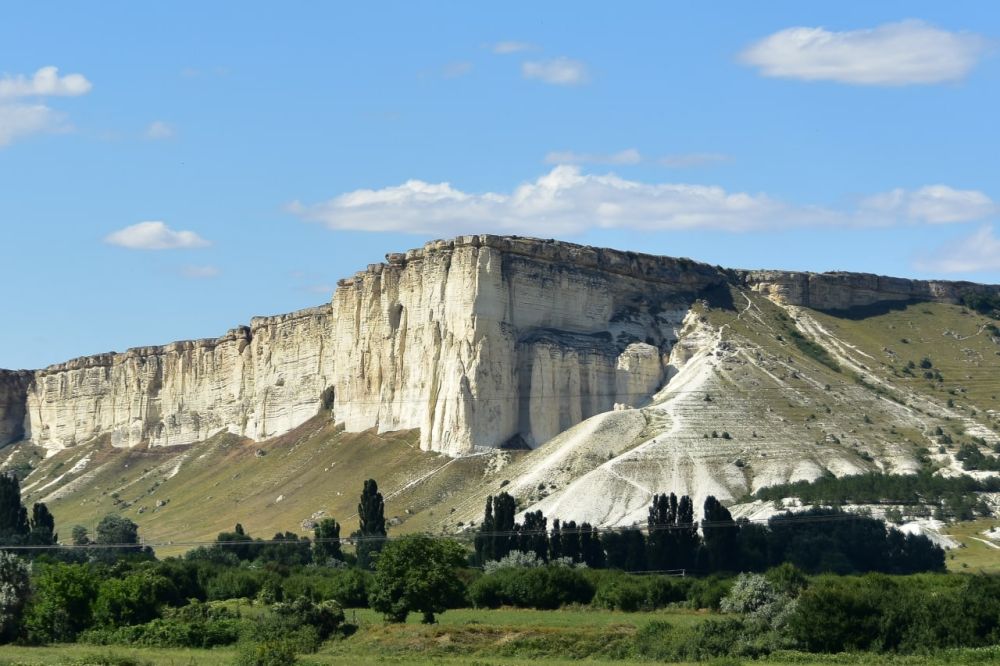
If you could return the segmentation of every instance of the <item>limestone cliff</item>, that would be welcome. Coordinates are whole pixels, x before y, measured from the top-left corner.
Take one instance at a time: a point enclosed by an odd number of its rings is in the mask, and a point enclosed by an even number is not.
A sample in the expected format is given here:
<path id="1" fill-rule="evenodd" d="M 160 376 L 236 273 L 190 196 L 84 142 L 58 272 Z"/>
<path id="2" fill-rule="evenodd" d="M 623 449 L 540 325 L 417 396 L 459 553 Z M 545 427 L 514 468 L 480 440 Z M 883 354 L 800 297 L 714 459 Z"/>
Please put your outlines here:
<path id="1" fill-rule="evenodd" d="M 819 273 L 777 271 L 745 271 L 741 275 L 747 286 L 776 302 L 786 305 L 796 305 L 821 310 L 844 310 L 887 302 L 920 301 L 958 302 L 963 294 L 970 292 L 983 292 L 996 293 L 998 287 L 968 282 L 914 280 L 869 274 L 841 272 Z"/>
<path id="2" fill-rule="evenodd" d="M 482 447 L 537 445 L 583 420 L 621 404 L 639 406 L 661 387 L 671 372 L 668 360 L 684 319 L 696 299 L 729 295 L 729 288 L 755 290 L 780 303 L 836 310 L 894 300 L 955 300 L 968 290 L 996 289 L 967 283 L 925 282 L 846 273 L 817 274 L 764 271 L 723 271 L 697 262 L 518 237 L 466 236 L 398 254 L 340 282 L 330 304 L 281 316 L 257 318 L 217 339 L 190 341 L 81 358 L 34 372 L 0 372 L 0 445 L 24 436 L 52 451 L 106 435 L 115 446 L 192 444 L 223 430 L 259 440 L 281 434 L 303 423 L 329 400 L 335 420 L 351 431 L 419 429 L 421 448 L 457 455 Z"/>
<path id="3" fill-rule="evenodd" d="M 0 446 L 22 439 L 24 435 L 25 413 L 28 387 L 32 379 L 32 373 L 27 371 L 12 371 L 0 370 Z"/>

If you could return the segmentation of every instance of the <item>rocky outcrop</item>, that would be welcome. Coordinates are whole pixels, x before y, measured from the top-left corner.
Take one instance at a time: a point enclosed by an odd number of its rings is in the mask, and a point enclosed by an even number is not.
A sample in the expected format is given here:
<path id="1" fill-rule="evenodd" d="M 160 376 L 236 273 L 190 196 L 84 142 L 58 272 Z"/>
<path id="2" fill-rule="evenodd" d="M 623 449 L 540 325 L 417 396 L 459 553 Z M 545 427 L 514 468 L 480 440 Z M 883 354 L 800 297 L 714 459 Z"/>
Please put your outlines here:
<path id="1" fill-rule="evenodd" d="M 36 443 L 51 449 L 66 447 L 108 434 L 113 445 L 130 447 L 142 443 L 157 446 L 196 443 L 224 430 L 258 439 L 286 432 L 316 414 L 322 390 L 332 382 L 332 351 L 326 348 L 331 318 L 329 305 L 277 317 L 255 318 L 250 327 L 239 327 L 216 339 L 178 342 L 163 346 L 135 348 L 120 354 L 105 354 L 77 359 L 36 372 L 27 395 L 26 435 Z"/>
<path id="2" fill-rule="evenodd" d="M 890 302 L 920 301 L 959 302 L 963 295 L 971 292 L 996 294 L 1000 291 L 1000 287 L 966 282 L 912 280 L 870 274 L 841 272 L 819 273 L 772 271 L 746 271 L 739 273 L 745 284 L 750 288 L 781 304 L 801 306 L 821 310 L 844 310 Z"/>
<path id="3" fill-rule="evenodd" d="M 476 446 L 498 447 L 518 438 L 532 446 L 619 401 L 618 383 L 628 392 L 650 384 L 650 376 L 663 376 L 661 353 L 653 354 L 657 369 L 617 359 L 633 342 L 642 341 L 666 353 L 675 339 L 684 312 L 704 290 L 725 284 L 725 277 L 714 268 L 692 262 L 538 240 L 484 236 L 469 236 L 426 244 L 423 249 L 386 257 L 388 261 L 340 282 L 333 301 L 337 348 L 335 416 L 350 430 L 420 428 L 422 448 L 460 455 Z M 627 378 L 634 366 L 643 378 L 633 381 Z M 645 397 L 632 394 L 629 403 Z"/>
<path id="4" fill-rule="evenodd" d="M 26 410 L 27 391 L 33 377 L 33 373 L 26 371 L 12 371 L 0 370 L 0 446 L 22 439 L 24 435 L 24 429 Z"/>
<path id="5" fill-rule="evenodd" d="M 924 299 L 954 301 L 966 292 L 996 289 L 968 283 L 924 282 L 845 273 L 816 274 L 763 271 L 726 271 L 690 261 L 518 237 L 465 236 L 449 241 L 432 241 L 419 250 L 387 255 L 387 260 L 340 282 L 330 304 L 281 316 L 257 318 L 217 339 L 180 342 L 82 358 L 34 372 L 0 372 L 0 444 L 24 437 L 53 450 L 107 435 L 115 446 L 192 444 L 223 430 L 255 439 L 271 438 L 298 426 L 326 406 L 349 431 L 420 429 L 420 447 L 457 456 L 483 446 L 537 445 L 592 415 L 621 406 L 639 406 L 663 385 L 669 368 L 666 361 L 692 303 L 699 298 L 729 294 L 729 287 L 750 288 L 780 302 L 823 309 L 843 309 L 885 301 Z"/>

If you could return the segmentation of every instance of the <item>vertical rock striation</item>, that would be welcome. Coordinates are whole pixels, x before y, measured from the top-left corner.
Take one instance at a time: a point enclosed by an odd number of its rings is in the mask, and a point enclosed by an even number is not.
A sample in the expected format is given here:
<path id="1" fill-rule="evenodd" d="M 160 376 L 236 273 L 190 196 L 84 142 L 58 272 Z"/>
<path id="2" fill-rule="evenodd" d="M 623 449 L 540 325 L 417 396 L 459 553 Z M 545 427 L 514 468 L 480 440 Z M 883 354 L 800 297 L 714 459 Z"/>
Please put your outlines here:
<path id="1" fill-rule="evenodd" d="M 662 386 L 667 376 L 667 359 L 691 304 L 700 297 L 726 297 L 734 287 L 756 290 L 779 302 L 835 310 L 895 300 L 956 300 L 969 291 L 997 292 L 996 288 L 968 283 L 926 282 L 844 273 L 816 274 L 769 271 L 726 271 L 690 261 L 518 237 L 465 236 L 449 241 L 432 241 L 419 250 L 387 255 L 387 260 L 340 282 L 330 304 L 281 316 L 257 318 L 217 339 L 181 342 L 81 358 L 34 372 L 0 372 L 0 445 L 24 437 L 53 450 L 107 435 L 115 446 L 192 444 L 224 430 L 255 439 L 277 436 L 303 423 L 329 402 L 335 419 L 351 431 L 419 429 L 422 448 L 459 456 L 480 447 L 537 445 L 592 415 L 623 405 L 639 405 Z"/>
<path id="2" fill-rule="evenodd" d="M 0 370 L 0 446 L 23 439 L 25 432 L 25 420 L 26 414 L 27 392 L 33 378 L 33 373 L 29 371 L 14 371 Z"/>

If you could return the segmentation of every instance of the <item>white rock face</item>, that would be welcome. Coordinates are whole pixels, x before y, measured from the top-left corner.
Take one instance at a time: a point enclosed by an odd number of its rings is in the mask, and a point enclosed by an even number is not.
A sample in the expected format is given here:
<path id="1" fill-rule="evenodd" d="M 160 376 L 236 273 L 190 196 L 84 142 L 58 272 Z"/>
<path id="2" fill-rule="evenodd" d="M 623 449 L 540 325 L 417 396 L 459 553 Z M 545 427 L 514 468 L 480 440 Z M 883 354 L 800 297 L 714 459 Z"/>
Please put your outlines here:
<path id="1" fill-rule="evenodd" d="M 254 318 L 251 328 L 238 327 L 219 339 L 179 342 L 160 347 L 135 348 L 124 353 L 81 358 L 36 372 L 27 396 L 27 437 L 48 449 L 58 449 L 108 434 L 114 446 L 129 447 L 144 443 L 154 446 L 193 444 L 223 430 L 259 439 L 288 431 L 316 414 L 322 390 L 332 382 L 332 350 L 325 345 L 331 329 L 331 312 L 328 305 L 278 317 Z"/>
<path id="2" fill-rule="evenodd" d="M 0 445 L 24 436 L 52 451 L 105 435 L 117 446 L 193 444 L 223 430 L 260 440 L 285 433 L 315 415 L 326 397 L 332 404 L 334 418 L 350 431 L 420 429 L 421 448 L 459 456 L 482 446 L 538 445 L 591 416 L 616 408 L 645 405 L 685 359 L 685 349 L 673 350 L 683 319 L 697 298 L 727 297 L 732 283 L 767 293 L 775 300 L 838 307 L 912 296 L 951 299 L 967 284 L 921 283 L 869 276 L 728 272 L 695 262 L 516 237 L 466 236 L 395 255 L 339 283 L 331 304 L 281 316 L 257 318 L 217 339 L 181 342 L 77 359 L 36 372 L 0 372 Z"/>
<path id="3" fill-rule="evenodd" d="M 348 430 L 420 428 L 422 448 L 459 456 L 476 446 L 497 447 L 513 442 L 535 446 L 591 415 L 612 409 L 615 402 L 638 402 L 657 389 L 665 373 L 661 355 L 669 351 L 684 313 L 699 292 L 725 281 L 719 272 L 703 265 L 529 239 L 474 236 L 427 244 L 423 250 L 388 256 L 388 261 L 341 282 L 333 301 L 337 353 L 335 416 Z M 629 346 L 638 339 L 648 343 Z"/>

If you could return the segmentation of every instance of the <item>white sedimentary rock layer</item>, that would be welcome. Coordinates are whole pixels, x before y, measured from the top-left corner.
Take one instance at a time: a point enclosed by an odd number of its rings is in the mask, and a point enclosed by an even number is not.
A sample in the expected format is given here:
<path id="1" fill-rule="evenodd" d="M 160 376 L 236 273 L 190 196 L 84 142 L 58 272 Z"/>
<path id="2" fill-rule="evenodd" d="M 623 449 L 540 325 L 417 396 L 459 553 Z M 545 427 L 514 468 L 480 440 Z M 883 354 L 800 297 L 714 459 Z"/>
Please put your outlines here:
<path id="1" fill-rule="evenodd" d="M 325 404 L 332 406 L 334 418 L 350 431 L 420 429 L 420 447 L 458 456 L 480 447 L 538 445 L 591 416 L 626 406 L 642 407 L 686 358 L 683 346 L 673 350 L 682 321 L 697 298 L 728 298 L 731 287 L 748 287 L 782 303 L 833 309 L 908 298 L 956 299 L 959 294 L 988 287 L 963 283 L 930 283 L 862 275 L 726 271 L 689 261 L 516 237 L 466 236 L 450 241 L 434 241 L 341 281 L 329 305 L 275 317 L 257 318 L 217 339 L 181 342 L 77 359 L 34 372 L 0 372 L 0 445 L 24 436 L 52 451 L 106 435 L 115 446 L 193 444 L 223 429 L 258 440 L 283 434 L 310 418 Z"/>

